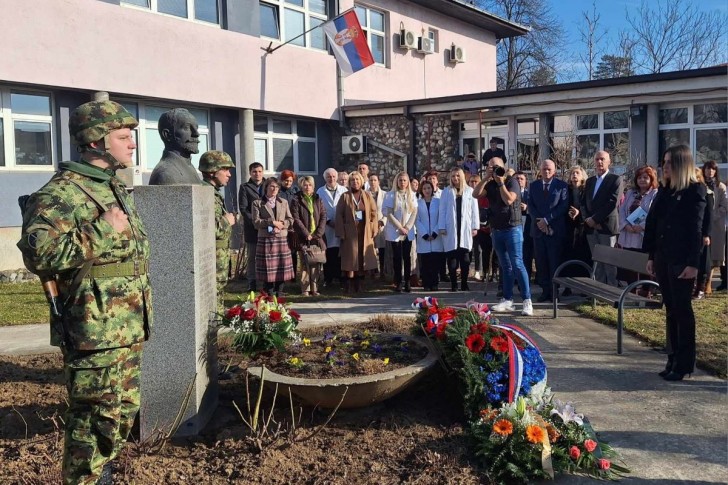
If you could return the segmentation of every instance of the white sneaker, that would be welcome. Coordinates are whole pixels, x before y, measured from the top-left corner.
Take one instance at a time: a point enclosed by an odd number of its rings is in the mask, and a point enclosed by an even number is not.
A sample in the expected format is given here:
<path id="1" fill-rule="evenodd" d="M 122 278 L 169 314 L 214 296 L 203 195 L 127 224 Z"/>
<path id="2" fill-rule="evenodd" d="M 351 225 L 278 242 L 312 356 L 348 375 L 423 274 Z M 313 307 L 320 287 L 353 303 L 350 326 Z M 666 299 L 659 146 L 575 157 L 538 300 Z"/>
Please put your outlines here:
<path id="1" fill-rule="evenodd" d="M 523 306 L 521 314 L 525 316 L 533 316 L 533 308 L 531 299 L 527 299 L 523 300 Z"/>
<path id="2" fill-rule="evenodd" d="M 512 311 L 513 309 L 513 304 L 514 306 L 513 300 L 511 300 L 501 299 L 499 303 L 495 305 L 491 308 L 493 311 L 498 312 Z"/>
<path id="3" fill-rule="evenodd" d="M 479 271 L 475 271 L 473 278 L 474 280 L 479 281 L 481 280 L 481 276 Z"/>

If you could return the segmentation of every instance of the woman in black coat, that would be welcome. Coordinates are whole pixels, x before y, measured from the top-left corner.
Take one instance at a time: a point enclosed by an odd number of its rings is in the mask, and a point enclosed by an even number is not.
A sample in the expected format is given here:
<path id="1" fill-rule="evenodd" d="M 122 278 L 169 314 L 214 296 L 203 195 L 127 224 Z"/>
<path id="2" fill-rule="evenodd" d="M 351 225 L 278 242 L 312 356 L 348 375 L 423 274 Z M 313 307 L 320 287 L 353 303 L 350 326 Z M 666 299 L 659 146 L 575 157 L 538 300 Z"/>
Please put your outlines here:
<path id="1" fill-rule="evenodd" d="M 666 367 L 660 374 L 667 381 L 678 381 L 693 372 L 695 363 L 695 318 L 692 307 L 691 295 L 696 279 L 702 246 L 702 225 L 706 203 L 706 187 L 696 180 L 694 162 L 689 146 L 679 145 L 668 149 L 663 156 L 663 188 L 658 192 L 647 218 L 643 248 L 649 255 L 646 271 L 655 276 L 659 284 L 666 310 L 666 344 L 668 356 Z"/>

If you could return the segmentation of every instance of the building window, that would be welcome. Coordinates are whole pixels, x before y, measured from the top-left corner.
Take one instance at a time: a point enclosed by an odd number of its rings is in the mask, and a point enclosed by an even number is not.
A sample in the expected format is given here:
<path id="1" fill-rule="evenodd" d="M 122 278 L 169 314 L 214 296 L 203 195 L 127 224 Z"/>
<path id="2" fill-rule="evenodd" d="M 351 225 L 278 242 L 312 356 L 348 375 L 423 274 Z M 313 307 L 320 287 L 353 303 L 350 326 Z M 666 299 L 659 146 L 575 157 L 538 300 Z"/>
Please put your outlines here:
<path id="1" fill-rule="evenodd" d="M 261 36 L 286 42 L 291 41 L 292 44 L 326 51 L 327 47 L 324 33 L 322 29 L 316 29 L 309 32 L 305 35 L 300 35 L 305 32 L 326 22 L 328 18 L 328 2 L 324 0 L 269 0 L 260 3 L 260 22 Z"/>
<path id="2" fill-rule="evenodd" d="M 257 116 L 254 119 L 255 145 L 255 161 L 263 165 L 267 173 L 279 172 L 286 169 L 291 170 L 298 174 L 318 174 L 317 151 L 317 122 L 301 120 L 294 120 L 271 117 Z"/>
<path id="3" fill-rule="evenodd" d="M 427 33 L 427 35 L 431 42 L 433 46 L 434 52 L 438 53 L 439 52 L 438 31 L 435 29 L 430 28 Z"/>
<path id="4" fill-rule="evenodd" d="M 53 125 L 51 99 L 50 94 L 37 92 L 0 90 L 0 168 L 53 168 Z"/>
<path id="5" fill-rule="evenodd" d="M 367 40 L 375 63 L 384 65 L 386 61 L 385 50 L 386 29 L 385 24 L 385 12 L 362 6 L 355 6 L 356 13 L 361 26 L 367 36 Z"/>
<path id="6" fill-rule="evenodd" d="M 518 170 L 526 172 L 538 173 L 539 147 L 539 137 L 540 123 L 538 117 L 527 119 L 518 119 L 517 124 L 517 155 L 516 166 Z"/>
<path id="7" fill-rule="evenodd" d="M 722 102 L 710 102 L 684 106 L 669 106 L 661 107 L 659 115 L 659 145 L 660 155 L 669 147 L 681 144 L 689 146 L 693 152 L 697 164 L 701 165 L 708 161 L 713 160 L 720 164 L 728 164 L 728 103 Z"/>
<path id="8" fill-rule="evenodd" d="M 122 4 L 134 6 L 148 9 L 152 11 L 185 19 L 194 20 L 215 24 L 219 24 L 220 0 L 121 0 Z"/>
<path id="9" fill-rule="evenodd" d="M 586 167 L 591 167 L 593 163 L 593 158 L 598 150 L 603 149 L 610 153 L 612 163 L 616 165 L 626 165 L 629 161 L 629 110 L 616 110 L 603 112 L 560 115 L 554 116 L 551 133 L 552 145 L 552 152 L 558 163 L 577 163 Z"/>

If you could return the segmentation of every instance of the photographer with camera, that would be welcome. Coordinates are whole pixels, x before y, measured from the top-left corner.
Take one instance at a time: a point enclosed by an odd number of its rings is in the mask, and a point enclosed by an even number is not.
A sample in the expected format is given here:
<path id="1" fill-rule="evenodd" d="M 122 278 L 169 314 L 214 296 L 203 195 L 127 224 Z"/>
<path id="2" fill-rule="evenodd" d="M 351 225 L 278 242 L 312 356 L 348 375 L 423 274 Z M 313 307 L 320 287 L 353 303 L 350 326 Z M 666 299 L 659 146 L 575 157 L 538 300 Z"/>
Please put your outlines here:
<path id="1" fill-rule="evenodd" d="M 473 194 L 474 198 L 487 197 L 489 204 L 489 215 L 488 220 L 491 227 L 491 235 L 503 277 L 503 299 L 491 308 L 497 312 L 509 311 L 513 310 L 513 291 L 514 281 L 517 277 L 523 301 L 522 315 L 532 316 L 533 312 L 529 282 L 522 255 L 523 243 L 523 229 L 521 223 L 521 193 L 519 183 L 515 177 L 506 176 L 506 172 L 503 160 L 498 157 L 494 157 L 489 160 L 484 179 L 475 188 Z"/>

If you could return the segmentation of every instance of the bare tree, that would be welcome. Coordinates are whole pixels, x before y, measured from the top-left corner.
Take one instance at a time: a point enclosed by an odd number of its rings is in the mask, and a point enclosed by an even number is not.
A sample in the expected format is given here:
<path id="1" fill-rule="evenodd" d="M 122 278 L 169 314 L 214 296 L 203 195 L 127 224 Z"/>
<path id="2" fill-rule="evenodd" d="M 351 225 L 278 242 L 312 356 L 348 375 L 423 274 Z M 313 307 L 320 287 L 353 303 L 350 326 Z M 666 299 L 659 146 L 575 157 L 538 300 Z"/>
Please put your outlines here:
<path id="1" fill-rule="evenodd" d="M 607 33 L 606 29 L 600 28 L 599 22 L 602 16 L 597 11 L 595 2 L 593 2 L 591 12 L 587 11 L 582 11 L 582 21 L 577 24 L 581 42 L 586 46 L 586 51 L 579 54 L 579 56 L 588 72 L 588 80 L 593 80 L 596 66 L 596 60 L 601 52 L 600 45 Z"/>
<path id="2" fill-rule="evenodd" d="M 565 39 L 560 21 L 551 12 L 547 0 L 480 0 L 476 2 L 480 8 L 484 8 L 507 20 L 531 27 L 531 31 L 524 36 L 500 39 L 497 49 L 498 90 L 537 86 L 539 82 L 548 81 L 551 77 L 543 74 L 555 71 L 559 63 L 560 47 Z"/>
<path id="3" fill-rule="evenodd" d="M 626 19 L 630 29 L 626 35 L 634 42 L 634 58 L 636 66 L 647 73 L 657 73 L 672 70 L 681 70 L 704 67 L 725 62 L 726 58 L 725 44 L 726 20 L 719 12 L 700 11 L 693 3 L 680 0 L 659 0 L 654 10 L 643 0 L 639 8 L 633 15 L 626 8 Z"/>

